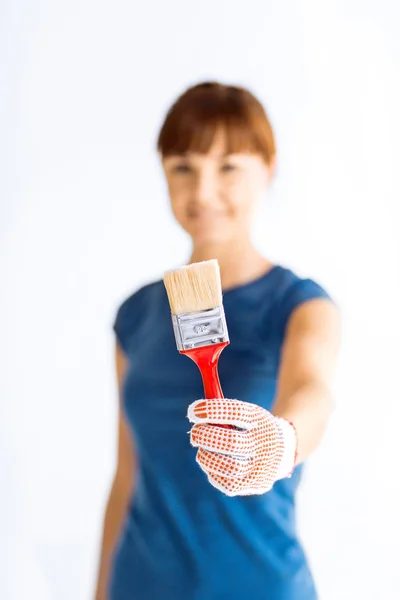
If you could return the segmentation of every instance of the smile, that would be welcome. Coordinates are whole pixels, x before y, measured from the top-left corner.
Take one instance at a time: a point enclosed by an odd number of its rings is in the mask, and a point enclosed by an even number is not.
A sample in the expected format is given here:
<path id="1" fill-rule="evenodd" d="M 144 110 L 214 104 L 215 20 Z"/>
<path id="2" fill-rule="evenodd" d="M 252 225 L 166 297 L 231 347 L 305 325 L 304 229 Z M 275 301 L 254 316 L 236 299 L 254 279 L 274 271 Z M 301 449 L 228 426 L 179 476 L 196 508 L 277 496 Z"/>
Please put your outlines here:
<path id="1" fill-rule="evenodd" d="M 222 218 L 227 216 L 227 213 L 222 211 L 199 211 L 201 212 L 192 213 L 188 216 L 193 219 L 206 220 L 210 220 L 218 218 Z"/>

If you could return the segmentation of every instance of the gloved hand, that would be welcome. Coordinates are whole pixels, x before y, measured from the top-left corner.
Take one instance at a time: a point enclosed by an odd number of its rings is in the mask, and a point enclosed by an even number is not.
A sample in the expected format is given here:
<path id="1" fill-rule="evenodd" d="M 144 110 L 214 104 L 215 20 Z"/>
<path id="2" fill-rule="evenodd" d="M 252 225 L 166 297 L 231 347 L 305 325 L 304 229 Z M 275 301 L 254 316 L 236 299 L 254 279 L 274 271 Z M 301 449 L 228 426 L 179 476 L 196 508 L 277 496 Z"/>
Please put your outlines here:
<path id="1" fill-rule="evenodd" d="M 196 459 L 202 470 L 206 473 L 211 484 L 218 489 L 229 496 L 262 494 L 270 490 L 277 480 L 291 475 L 295 465 L 297 441 L 297 436 L 293 425 L 284 419 L 275 416 L 265 409 L 257 405 L 239 400 L 225 399 L 197 400 L 188 407 L 188 419 L 194 424 L 190 432 L 190 440 L 192 445 L 198 448 Z M 215 425 L 231 424 L 236 428 L 226 428 Z"/>

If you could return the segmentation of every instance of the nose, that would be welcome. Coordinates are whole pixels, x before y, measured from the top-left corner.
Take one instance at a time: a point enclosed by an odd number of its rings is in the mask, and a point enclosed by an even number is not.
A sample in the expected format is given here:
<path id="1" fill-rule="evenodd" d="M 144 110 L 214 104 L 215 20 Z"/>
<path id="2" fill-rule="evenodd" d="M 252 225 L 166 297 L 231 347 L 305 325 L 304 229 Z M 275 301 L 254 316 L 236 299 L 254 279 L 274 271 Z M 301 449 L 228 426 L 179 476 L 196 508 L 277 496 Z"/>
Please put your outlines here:
<path id="1" fill-rule="evenodd" d="M 193 197 L 194 201 L 199 205 L 203 207 L 209 206 L 214 203 L 217 195 L 217 187 L 216 183 L 215 178 L 212 173 L 204 171 L 197 174 L 194 182 Z"/>

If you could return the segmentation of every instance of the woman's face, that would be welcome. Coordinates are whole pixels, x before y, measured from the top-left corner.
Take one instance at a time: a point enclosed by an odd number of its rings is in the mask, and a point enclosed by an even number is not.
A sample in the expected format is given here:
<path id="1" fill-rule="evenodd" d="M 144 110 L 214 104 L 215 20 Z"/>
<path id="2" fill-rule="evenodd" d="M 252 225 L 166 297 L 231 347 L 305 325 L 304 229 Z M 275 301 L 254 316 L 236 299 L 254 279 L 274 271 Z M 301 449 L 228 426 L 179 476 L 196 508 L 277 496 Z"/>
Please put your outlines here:
<path id="1" fill-rule="evenodd" d="M 173 213 L 181 226 L 192 237 L 194 244 L 220 243 L 249 234 L 251 219 L 255 209 L 265 192 L 269 179 L 270 171 L 260 155 L 247 153 L 225 154 L 223 140 L 217 138 L 207 154 L 191 153 L 166 157 L 163 161 Z"/>

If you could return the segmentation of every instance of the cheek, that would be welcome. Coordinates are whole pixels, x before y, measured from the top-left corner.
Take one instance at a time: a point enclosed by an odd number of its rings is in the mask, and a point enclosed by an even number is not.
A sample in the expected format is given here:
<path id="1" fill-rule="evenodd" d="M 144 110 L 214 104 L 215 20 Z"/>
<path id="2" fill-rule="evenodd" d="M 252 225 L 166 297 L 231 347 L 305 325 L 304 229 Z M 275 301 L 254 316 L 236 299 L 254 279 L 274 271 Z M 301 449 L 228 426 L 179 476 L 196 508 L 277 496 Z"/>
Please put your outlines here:
<path id="1" fill-rule="evenodd" d="M 255 209 L 257 203 L 258 189 L 253 180 L 249 178 L 241 179 L 232 182 L 225 188 L 226 195 L 226 201 L 228 202 L 231 209 L 231 213 L 235 218 L 242 219 L 246 217 L 251 217 Z"/>
<path id="2" fill-rule="evenodd" d="M 165 174 L 169 200 L 171 210 L 177 222 L 185 228 L 186 224 L 187 206 L 188 201 L 187 184 L 179 177 L 177 177 L 173 174 L 166 172 Z"/>
<path id="3" fill-rule="evenodd" d="M 170 200 L 172 212 L 177 222 L 183 225 L 185 224 L 186 216 L 186 212 L 183 204 L 176 199 L 177 198 L 173 199 L 171 196 L 171 200 Z"/>
<path id="4" fill-rule="evenodd" d="M 171 206 L 174 213 L 177 217 L 183 216 L 185 210 L 188 202 L 188 195 L 187 191 L 185 187 L 176 182 L 172 182 L 168 184 L 168 189 Z"/>

